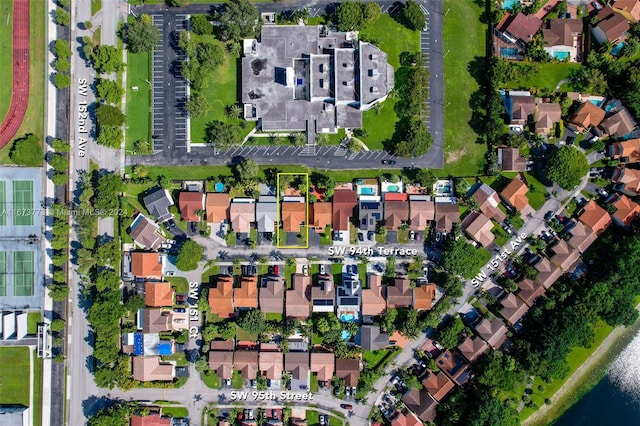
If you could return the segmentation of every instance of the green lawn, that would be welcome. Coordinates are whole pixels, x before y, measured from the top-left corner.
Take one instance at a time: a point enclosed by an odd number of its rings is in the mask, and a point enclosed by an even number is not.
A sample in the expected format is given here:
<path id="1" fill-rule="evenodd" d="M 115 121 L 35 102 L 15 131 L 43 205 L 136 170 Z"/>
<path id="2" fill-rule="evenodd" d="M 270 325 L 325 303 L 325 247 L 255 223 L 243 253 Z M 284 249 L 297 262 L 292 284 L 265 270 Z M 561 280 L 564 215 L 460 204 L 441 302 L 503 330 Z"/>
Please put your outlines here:
<path id="1" fill-rule="evenodd" d="M 162 357 L 163 361 L 176 361 L 176 366 L 180 367 L 184 367 L 188 366 L 188 362 L 186 358 L 186 356 L 184 352 L 177 352 L 170 356 L 164 356 Z"/>
<path id="2" fill-rule="evenodd" d="M 162 407 L 162 415 L 167 416 L 178 418 L 184 418 L 188 417 L 188 409 L 184 407 Z"/>
<path id="3" fill-rule="evenodd" d="M 310 426 L 319 425 L 319 414 L 317 411 L 313 410 L 307 410 L 306 413 L 306 423 Z"/>
<path id="4" fill-rule="evenodd" d="M 499 224 L 495 224 L 492 230 L 493 235 L 494 233 L 495 239 L 494 241 L 497 245 L 502 246 L 508 241 L 510 237 L 507 233 Z"/>
<path id="5" fill-rule="evenodd" d="M 232 384 L 233 388 L 236 389 L 242 389 L 244 386 L 244 380 L 240 373 L 238 371 L 234 370 L 233 369 Z"/>
<path id="6" fill-rule="evenodd" d="M 102 6 L 102 0 L 91 0 L 91 14 L 92 16 L 96 14 L 97 12 L 101 10 Z"/>
<path id="7" fill-rule="evenodd" d="M 482 61 L 486 54 L 485 49 L 487 26 L 479 21 L 482 8 L 473 0 L 445 0 L 443 10 L 449 10 L 444 20 L 444 51 L 448 52 L 444 59 L 444 100 L 446 107 L 444 111 L 445 145 L 445 168 L 443 173 L 447 175 L 460 176 L 476 175 L 482 168 L 487 145 L 476 143 L 478 136 L 471 127 L 469 123 L 472 117 L 472 109 L 470 103 L 471 95 L 478 90 L 479 86 L 469 68 L 479 69 L 478 63 Z"/>
<path id="8" fill-rule="evenodd" d="M 236 338 L 238 340 L 256 341 L 258 339 L 258 335 L 256 333 L 252 333 L 245 330 L 238 326 L 237 325 Z"/>
<path id="9" fill-rule="evenodd" d="M 0 64 L 0 80 L 7 83 L 0 85 L 0 121 L 3 121 L 8 111 L 12 95 L 12 62 L 11 58 L 12 56 L 13 6 L 13 2 L 6 2 L 0 15 L 0 51 L 4 52 L 4 59 Z M 6 19 L 9 15 L 10 19 Z"/>
<path id="10" fill-rule="evenodd" d="M 315 393 L 319 391 L 319 384 L 317 376 L 317 373 L 313 373 L 311 374 L 310 383 L 310 389 L 309 387 L 310 392 Z"/>
<path id="11" fill-rule="evenodd" d="M 42 321 L 42 316 L 41 312 L 29 312 L 27 318 L 28 322 L 27 327 L 27 333 L 30 335 L 35 335 L 37 332 L 37 328 L 38 324 Z"/>
<path id="12" fill-rule="evenodd" d="M 213 276 L 214 280 L 215 278 L 220 272 L 220 266 L 218 265 L 214 265 L 205 271 L 204 271 L 201 279 L 201 283 L 205 283 L 209 284 Z"/>
<path id="13" fill-rule="evenodd" d="M 213 120 L 217 120 L 232 123 L 238 125 L 239 127 L 244 126 L 241 130 L 242 136 L 246 136 L 253 127 L 253 124 L 240 119 L 230 119 L 225 113 L 225 108 L 240 101 L 237 97 L 238 89 L 237 75 L 239 59 L 226 54 L 225 62 L 216 70 L 208 75 L 208 84 L 204 92 L 207 100 L 211 108 L 205 116 L 191 118 L 191 140 L 196 143 L 200 143 L 205 141 L 205 128 L 207 123 Z M 220 43 L 224 49 L 226 47 L 212 36 L 197 36 L 201 38 L 207 38 L 215 43 Z M 192 89 L 192 96 L 197 92 Z"/>
<path id="14" fill-rule="evenodd" d="M 207 387 L 214 389 L 220 389 L 221 384 L 221 380 L 217 375 L 215 371 L 210 370 L 200 375 L 201 379 Z"/>
<path id="15" fill-rule="evenodd" d="M 546 187 L 531 174 L 526 172 L 525 173 L 525 177 L 529 185 L 529 191 L 527 194 L 527 198 L 529 199 L 529 203 L 535 210 L 539 210 L 547 200 L 546 195 L 548 191 Z"/>
<path id="16" fill-rule="evenodd" d="M 34 360 L 34 397 L 33 399 L 34 403 L 33 412 L 34 426 L 40 426 L 41 424 L 42 416 L 41 412 L 42 408 L 42 390 L 43 382 L 42 384 L 43 376 L 42 378 L 43 359 L 37 357 L 37 351 L 34 350 L 33 358 Z"/>
<path id="17" fill-rule="evenodd" d="M 360 31 L 360 38 L 371 42 L 388 54 L 388 62 L 394 67 L 397 77 L 400 66 L 400 53 L 405 52 L 417 53 L 420 48 L 420 32 L 412 31 L 400 24 L 387 14 L 383 14 L 376 22 L 367 25 Z M 391 98 L 384 101 L 379 111 L 370 110 L 363 113 L 363 126 L 368 132 L 368 136 L 360 139 L 371 149 L 383 149 L 383 141 L 391 139 L 395 129 L 395 124 L 398 118 L 395 110 L 396 98 Z"/>
<path id="18" fill-rule="evenodd" d="M 127 76 L 126 99 L 127 122 L 126 137 L 126 151 L 133 151 L 135 141 L 140 140 L 146 141 L 151 143 L 151 97 L 152 95 L 150 85 L 146 82 L 152 79 L 150 71 L 151 63 L 151 52 L 136 53 L 138 54 L 127 52 Z M 133 90 L 134 86 L 138 90 Z"/>
<path id="19" fill-rule="evenodd" d="M 580 67 L 580 64 L 574 63 L 542 63 L 537 65 L 540 69 L 533 74 L 531 78 L 524 80 L 511 81 L 504 86 L 507 88 L 522 88 L 529 89 L 533 88 L 555 90 L 557 84 L 564 79 L 568 78 L 571 71 Z"/>
<path id="20" fill-rule="evenodd" d="M 368 350 L 363 352 L 363 361 L 367 363 L 367 369 L 375 369 L 384 361 L 385 361 L 387 356 L 394 351 L 390 350 L 383 349 L 381 350 L 372 351 Z"/>
<path id="21" fill-rule="evenodd" d="M 29 347 L 4 347 L 0 349 L 0 365 L 5 367 L 0 369 L 0 404 L 9 405 L 13 404 L 29 406 L 30 385 L 29 362 Z"/>
<path id="22" fill-rule="evenodd" d="M 182 277 L 165 277 L 165 280 L 171 283 L 171 287 L 175 289 L 176 293 L 188 293 L 189 289 L 189 284 L 186 278 Z"/>

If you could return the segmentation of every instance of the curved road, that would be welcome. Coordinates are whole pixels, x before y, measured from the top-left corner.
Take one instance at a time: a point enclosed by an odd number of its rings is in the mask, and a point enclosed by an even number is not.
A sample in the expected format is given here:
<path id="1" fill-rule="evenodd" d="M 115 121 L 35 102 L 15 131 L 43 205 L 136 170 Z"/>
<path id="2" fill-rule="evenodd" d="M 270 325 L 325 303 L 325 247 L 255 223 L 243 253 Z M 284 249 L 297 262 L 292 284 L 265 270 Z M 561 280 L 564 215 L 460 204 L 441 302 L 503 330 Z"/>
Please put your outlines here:
<path id="1" fill-rule="evenodd" d="M 13 65 L 11 105 L 6 116 L 0 127 L 0 149 L 6 146 L 16 134 L 21 126 L 25 116 L 28 105 L 29 97 L 30 53 L 30 31 L 29 0 L 14 0 L 13 17 L 12 63 Z"/>

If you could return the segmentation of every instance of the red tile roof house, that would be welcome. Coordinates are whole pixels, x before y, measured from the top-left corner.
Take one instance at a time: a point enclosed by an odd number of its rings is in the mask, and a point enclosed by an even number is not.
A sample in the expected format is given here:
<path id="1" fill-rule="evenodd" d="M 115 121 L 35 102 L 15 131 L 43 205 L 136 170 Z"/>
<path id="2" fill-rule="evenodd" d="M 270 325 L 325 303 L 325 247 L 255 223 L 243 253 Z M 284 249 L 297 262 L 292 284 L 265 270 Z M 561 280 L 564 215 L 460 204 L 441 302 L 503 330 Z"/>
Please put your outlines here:
<path id="1" fill-rule="evenodd" d="M 362 302 L 362 308 L 361 313 L 365 322 L 372 323 L 375 316 L 381 315 L 386 311 L 387 287 L 382 285 L 382 277 L 378 275 L 370 274 L 367 275 L 368 287 L 362 290 L 361 294 Z"/>
<path id="2" fill-rule="evenodd" d="M 565 272 L 572 272 L 575 268 L 580 260 L 580 257 L 578 251 L 569 246 L 569 245 L 565 240 L 560 239 L 557 244 L 549 249 L 555 254 L 551 257 L 551 261 L 557 265 Z"/>
<path id="3" fill-rule="evenodd" d="M 493 242 L 495 237 L 492 232 L 493 224 L 490 219 L 483 214 L 478 212 L 470 212 L 463 220 L 461 225 L 469 237 L 484 247 L 488 246 Z"/>
<path id="4" fill-rule="evenodd" d="M 413 289 L 408 278 L 404 277 L 394 279 L 394 286 L 387 286 L 387 308 L 399 308 L 412 306 L 413 302 Z"/>
<path id="5" fill-rule="evenodd" d="M 208 362 L 210 370 L 215 371 L 218 377 L 224 380 L 232 378 L 233 372 L 233 359 L 234 351 L 216 351 L 210 350 L 209 355 Z"/>
<path id="6" fill-rule="evenodd" d="M 184 221 L 189 222 L 198 222 L 200 218 L 197 213 L 199 211 L 205 211 L 205 194 L 201 192 L 192 192 L 182 191 L 179 195 L 179 207 L 181 215 Z"/>
<path id="7" fill-rule="evenodd" d="M 536 281 L 534 281 L 527 279 L 523 279 L 518 285 L 519 291 L 518 289 L 517 296 L 519 297 L 530 307 L 534 305 L 537 299 L 542 296 L 546 292 L 544 286 Z"/>
<path id="8" fill-rule="evenodd" d="M 429 310 L 431 309 L 436 298 L 436 285 L 431 283 L 427 284 L 423 284 L 419 285 L 414 288 L 414 300 L 413 305 L 414 309 L 419 310 Z"/>
<path id="9" fill-rule="evenodd" d="M 132 366 L 133 374 L 133 379 L 136 380 L 145 382 L 150 381 L 172 381 L 175 376 L 175 362 L 162 362 L 160 356 L 152 356 L 148 357 L 140 356 L 134 356 Z"/>
<path id="10" fill-rule="evenodd" d="M 536 105 L 534 113 L 535 130 L 538 135 L 549 135 L 555 131 L 556 124 L 561 121 L 562 111 L 560 105 L 556 103 L 540 103 Z M 575 20 L 580 22 L 580 26 L 582 26 L 582 20 Z"/>
<path id="11" fill-rule="evenodd" d="M 640 205 L 624 195 L 617 194 L 615 198 L 608 202 L 618 209 L 612 215 L 613 220 L 618 226 L 627 227 L 637 218 L 640 213 Z"/>
<path id="12" fill-rule="evenodd" d="M 423 422 L 433 422 L 436 416 L 436 408 L 438 404 L 432 396 L 427 393 L 424 389 L 412 389 L 402 397 L 402 401 L 404 402 L 408 409 L 415 413 Z"/>
<path id="13" fill-rule="evenodd" d="M 261 372 L 264 377 L 270 380 L 280 380 L 282 377 L 282 373 L 284 369 L 283 357 L 283 353 L 279 352 L 268 352 L 260 351 L 259 356 L 259 368 Z"/>
<path id="14" fill-rule="evenodd" d="M 209 289 L 208 298 L 211 313 L 217 314 L 222 319 L 233 317 L 235 312 L 233 304 L 233 277 L 229 276 L 219 275 L 217 279 L 216 284 Z"/>
<path id="15" fill-rule="evenodd" d="M 612 222 L 611 216 L 607 212 L 607 211 L 598 205 L 594 200 L 590 200 L 588 204 L 584 206 L 582 212 L 579 217 L 579 221 L 591 229 L 599 236 L 605 231 Z"/>
<path id="16" fill-rule="evenodd" d="M 479 325 L 476 326 L 476 332 L 491 346 L 495 349 L 497 349 L 503 344 L 506 339 L 506 335 L 508 330 L 502 321 L 496 318 L 490 321 L 486 318 L 484 318 Z"/>
<path id="17" fill-rule="evenodd" d="M 428 370 L 427 376 L 423 379 L 422 383 L 425 389 L 435 400 L 439 402 L 451 392 L 455 387 L 455 385 L 447 375 L 441 371 L 436 373 L 430 370 Z"/>
<path id="18" fill-rule="evenodd" d="M 233 290 L 233 295 L 234 305 L 236 309 L 250 309 L 258 307 L 258 297 L 257 276 L 242 276 L 240 282 L 240 287 Z"/>
<path id="19" fill-rule="evenodd" d="M 625 167 L 621 164 L 615 170 L 611 179 L 615 190 L 629 196 L 635 196 L 640 195 L 640 170 Z"/>
<path id="20" fill-rule="evenodd" d="M 257 378 L 258 366 L 258 351 L 241 351 L 243 350 L 234 352 L 234 368 L 239 372 L 243 379 L 248 380 L 253 380 Z"/>
<path id="21" fill-rule="evenodd" d="M 526 194 L 528 191 L 528 186 L 521 180 L 515 177 L 500 193 L 501 199 L 509 206 L 520 212 L 529 207 L 528 200 Z"/>
<path id="22" fill-rule="evenodd" d="M 539 31 L 542 25 L 542 20 L 534 15 L 527 15 L 523 13 L 518 13 L 511 21 L 504 31 L 514 39 L 524 42 L 525 44 L 530 42 L 535 34 Z"/>
<path id="23" fill-rule="evenodd" d="M 608 148 L 608 155 L 614 159 L 619 159 L 623 163 L 636 163 L 640 162 L 640 139 L 636 138 L 620 142 L 615 142 L 611 144 Z"/>
<path id="24" fill-rule="evenodd" d="M 331 227 L 332 215 L 331 213 L 332 207 L 331 203 L 325 202 L 316 202 L 310 205 L 310 224 L 316 232 L 321 233 L 325 232 L 327 226 Z"/>
<path id="25" fill-rule="evenodd" d="M 158 279 L 162 278 L 164 269 L 163 258 L 161 258 L 157 252 L 130 252 L 131 268 L 131 274 L 137 278 Z"/>
<path id="26" fill-rule="evenodd" d="M 337 231 L 348 231 L 351 218 L 354 216 L 354 210 L 357 204 L 357 196 L 355 191 L 344 189 L 335 189 L 332 201 L 333 203 L 333 214 L 332 221 L 333 229 Z"/>
<path id="27" fill-rule="evenodd" d="M 157 307 L 169 307 L 173 305 L 173 302 L 175 293 L 169 282 L 146 282 L 144 287 L 145 293 L 145 302 L 146 306 Z"/>
<path id="28" fill-rule="evenodd" d="M 475 362 L 480 356 L 489 350 L 489 345 L 478 336 L 471 337 L 467 336 L 464 341 L 457 346 L 458 351 L 471 363 Z"/>
<path id="29" fill-rule="evenodd" d="M 435 218 L 436 224 L 435 228 L 438 233 L 449 233 L 453 230 L 453 225 L 460 222 L 460 216 L 459 205 L 456 203 L 443 203 L 435 202 L 436 210 L 436 214 Z"/>
<path id="30" fill-rule="evenodd" d="M 284 286 L 281 278 L 264 278 L 259 292 L 259 303 L 261 311 L 267 313 L 277 313 L 282 314 L 284 310 L 283 300 L 284 302 Z"/>
<path id="31" fill-rule="evenodd" d="M 454 350 L 447 349 L 436 358 L 436 364 L 452 381 L 458 385 L 464 385 L 469 380 L 470 372 L 470 367 L 462 357 Z"/>
<path id="32" fill-rule="evenodd" d="M 528 310 L 528 306 L 522 300 L 512 293 L 508 293 L 500 302 L 499 312 L 511 325 L 515 324 L 525 315 Z"/>
<path id="33" fill-rule="evenodd" d="M 231 203 L 229 212 L 232 231 L 238 233 L 250 233 L 251 224 L 256 221 L 256 202 L 245 202 L 246 200 L 242 199 L 238 201 L 234 199 Z"/>
<path id="34" fill-rule="evenodd" d="M 621 138 L 630 133 L 635 129 L 636 125 L 635 121 L 627 109 L 623 107 L 606 119 L 599 125 L 605 135 L 613 136 L 617 138 Z"/>
<path id="35" fill-rule="evenodd" d="M 360 363 L 358 359 L 337 359 L 335 363 L 335 376 L 340 379 L 344 379 L 345 386 L 350 387 L 357 387 L 358 385 L 360 374 Z"/>
<path id="36" fill-rule="evenodd" d="M 409 217 L 409 205 L 407 201 L 389 201 L 385 200 L 384 207 L 385 227 L 389 230 L 396 231 L 404 224 L 408 223 Z"/>
<path id="37" fill-rule="evenodd" d="M 596 241 L 598 236 L 592 229 L 585 225 L 581 222 L 578 222 L 570 232 L 571 237 L 568 242 L 570 246 L 577 250 L 578 252 L 583 253 Z"/>
<path id="38" fill-rule="evenodd" d="M 630 28 L 629 22 L 627 20 L 624 16 L 615 12 L 610 6 L 606 6 L 599 11 L 597 15 L 599 19 L 599 23 L 591 29 L 591 31 L 595 39 L 601 44 L 608 42 L 615 44 L 618 41 L 625 38 L 627 32 Z"/>
<path id="39" fill-rule="evenodd" d="M 567 127 L 575 130 L 580 133 L 585 133 L 592 127 L 598 126 L 603 120 L 605 116 L 605 111 L 590 101 L 585 101 L 579 106 L 574 114 L 567 122 Z"/>
<path id="40" fill-rule="evenodd" d="M 537 275 L 536 280 L 541 284 L 547 289 L 551 287 L 555 282 L 562 274 L 562 270 L 547 258 L 543 257 L 541 261 L 535 265 L 535 269 L 538 271 Z"/>
<path id="41" fill-rule="evenodd" d="M 317 380 L 325 383 L 330 381 L 334 375 L 335 365 L 335 357 L 334 353 L 330 352 L 315 352 L 315 351 L 311 353 L 310 361 L 311 365 L 311 371 L 317 374 Z"/>
<path id="42" fill-rule="evenodd" d="M 435 220 L 435 205 L 433 201 L 428 200 L 426 196 L 409 196 L 409 208 L 410 212 L 409 227 L 410 230 L 419 231 L 425 231 L 430 221 Z"/>
<path id="43" fill-rule="evenodd" d="M 228 222 L 229 218 L 229 208 L 230 198 L 228 193 L 207 193 L 205 205 L 206 209 L 206 219 L 208 223 L 217 223 Z"/>
<path id="44" fill-rule="evenodd" d="M 399 411 L 396 411 L 389 419 L 391 426 L 422 426 L 423 424 L 422 422 L 414 413 L 410 412 L 406 413 L 406 414 Z M 374 423 L 371 423 L 372 426 L 375 426 Z"/>
<path id="45" fill-rule="evenodd" d="M 613 3 L 612 8 L 617 12 L 621 14 L 630 22 L 636 22 L 640 21 L 640 0 L 615 0 Z"/>
<path id="46" fill-rule="evenodd" d="M 286 316 L 305 320 L 309 318 L 310 310 L 311 284 L 312 280 L 310 276 L 305 276 L 301 274 L 294 274 L 293 279 L 293 289 L 286 291 Z"/>
<path id="47" fill-rule="evenodd" d="M 480 211 L 486 216 L 495 221 L 501 224 L 506 218 L 506 214 L 499 209 L 500 200 L 496 191 L 485 183 L 483 183 L 474 191 L 473 195 L 478 203 Z"/>
<path id="48" fill-rule="evenodd" d="M 137 414 L 133 414 L 130 420 L 130 426 L 172 426 L 172 421 L 171 417 L 161 417 L 160 414 L 151 414 L 144 416 Z"/>
<path id="49" fill-rule="evenodd" d="M 513 148 L 504 146 L 497 149 L 498 161 L 498 165 L 502 171 L 511 171 L 522 172 L 526 171 L 526 158 L 520 155 L 518 148 Z"/>

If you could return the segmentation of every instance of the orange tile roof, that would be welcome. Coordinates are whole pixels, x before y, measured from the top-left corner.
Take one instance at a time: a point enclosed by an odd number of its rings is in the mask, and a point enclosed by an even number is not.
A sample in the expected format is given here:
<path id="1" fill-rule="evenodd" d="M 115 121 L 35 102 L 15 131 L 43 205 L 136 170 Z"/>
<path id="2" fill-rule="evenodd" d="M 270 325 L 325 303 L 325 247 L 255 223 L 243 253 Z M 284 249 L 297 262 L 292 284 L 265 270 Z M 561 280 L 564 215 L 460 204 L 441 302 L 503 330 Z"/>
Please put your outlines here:
<path id="1" fill-rule="evenodd" d="M 394 308 L 411 306 L 413 297 L 413 290 L 410 285 L 410 280 L 405 277 L 394 278 L 394 286 L 387 286 L 387 306 Z"/>
<path id="2" fill-rule="evenodd" d="M 623 226 L 627 226 L 631 224 L 636 218 L 640 213 L 640 205 L 624 195 L 621 195 L 613 204 L 617 209 L 613 216 L 616 221 Z"/>
<path id="3" fill-rule="evenodd" d="M 161 363 L 161 360 L 159 356 L 152 356 L 148 357 L 140 356 L 135 356 L 133 359 L 133 368 L 132 366 L 134 380 L 143 381 L 171 381 L 175 376 L 175 365 L 168 363 Z"/>
<path id="4" fill-rule="evenodd" d="M 627 163 L 633 163 L 640 162 L 640 139 L 638 138 L 628 140 L 619 142 L 614 142 L 610 148 L 613 155 L 611 156 L 615 159 L 622 158 L 628 158 Z"/>
<path id="5" fill-rule="evenodd" d="M 395 416 L 396 417 L 391 417 L 391 426 L 422 426 L 423 424 L 414 413 L 410 412 L 406 414 L 402 413 L 403 412 L 398 411 Z"/>
<path id="6" fill-rule="evenodd" d="M 384 194 L 384 199 L 385 203 L 388 201 L 399 201 L 406 202 L 408 199 L 408 194 L 404 193 L 395 193 L 387 192 L 385 193 Z"/>
<path id="7" fill-rule="evenodd" d="M 418 286 L 414 288 L 414 298 L 413 307 L 418 310 L 423 309 L 431 310 L 432 304 L 435 299 L 436 295 L 436 285 L 431 283 Z"/>
<path id="8" fill-rule="evenodd" d="M 210 223 L 217 223 L 225 221 L 229 219 L 229 206 L 230 198 L 228 193 L 207 193 L 205 206 L 206 210 L 206 220 Z"/>
<path id="9" fill-rule="evenodd" d="M 362 292 L 362 315 L 369 316 L 375 316 L 383 314 L 386 308 L 386 287 L 381 285 L 381 276 L 370 274 L 368 277 L 369 288 L 363 289 Z"/>
<path id="10" fill-rule="evenodd" d="M 627 195 L 635 196 L 640 194 L 640 170 L 626 167 L 620 165 L 615 170 L 611 179 L 615 186 L 615 190 L 629 194 Z"/>
<path id="11" fill-rule="evenodd" d="M 415 200 L 409 200 L 410 208 L 410 222 L 409 227 L 411 230 L 424 231 L 429 221 L 435 220 L 435 205 L 433 201 Z"/>
<path id="12" fill-rule="evenodd" d="M 590 200 L 588 204 L 583 209 L 583 213 L 580 215 L 579 220 L 594 231 L 599 236 L 613 222 L 608 212 L 597 204 L 594 200 Z"/>
<path id="13" fill-rule="evenodd" d="M 165 307 L 173 305 L 174 292 L 169 282 L 145 282 L 145 302 L 146 306 L 157 307 Z"/>
<path id="14" fill-rule="evenodd" d="M 440 371 L 441 372 L 436 373 L 430 370 L 427 376 L 422 382 L 423 386 L 432 397 L 437 401 L 441 401 L 455 386 L 452 380 L 447 377 L 447 375 Z"/>
<path id="15" fill-rule="evenodd" d="M 294 274 L 293 279 L 293 289 L 286 291 L 286 301 L 285 305 L 286 311 L 286 316 L 301 319 L 306 319 L 310 316 L 311 277 L 300 274 Z"/>
<path id="16" fill-rule="evenodd" d="M 179 195 L 179 207 L 181 215 L 184 221 L 191 222 L 199 221 L 199 217 L 196 212 L 199 210 L 204 210 L 204 193 L 200 192 L 196 192 L 182 191 Z"/>
<path id="17" fill-rule="evenodd" d="M 489 218 L 483 214 L 478 212 L 471 212 L 462 222 L 462 226 L 470 237 L 485 247 L 489 246 L 493 242 L 495 237 L 492 232 L 493 224 Z"/>
<path id="18" fill-rule="evenodd" d="M 547 258 L 543 257 L 539 263 L 535 265 L 536 270 L 538 271 L 536 281 L 540 283 L 547 289 L 551 287 L 555 282 L 562 274 L 561 269 L 554 264 Z"/>
<path id="19" fill-rule="evenodd" d="M 516 178 L 511 181 L 501 192 L 500 194 L 505 201 L 511 205 L 518 211 L 522 211 L 528 204 L 528 199 L 526 196 L 528 189 L 525 183 L 519 179 Z"/>
<path id="20" fill-rule="evenodd" d="M 597 234 L 590 228 L 585 225 L 581 222 L 578 222 L 570 232 L 571 236 L 569 240 L 569 244 L 577 250 L 582 253 L 587 249 L 595 242 L 597 238 Z"/>
<path id="21" fill-rule="evenodd" d="M 349 229 L 349 220 L 353 215 L 357 202 L 357 197 L 355 191 L 344 189 L 338 189 L 334 191 L 332 210 L 332 224 L 334 229 L 340 231 L 345 231 Z"/>
<path id="22" fill-rule="evenodd" d="M 234 288 L 234 304 L 236 308 L 258 308 L 258 297 L 257 276 L 242 276 L 240 283 L 240 288 Z"/>
<path id="23" fill-rule="evenodd" d="M 570 118 L 569 123 L 574 124 L 580 132 L 590 127 L 599 125 L 603 120 L 605 116 L 605 111 L 589 101 L 584 101 L 578 108 L 574 116 Z"/>
<path id="24" fill-rule="evenodd" d="M 332 215 L 331 214 L 332 208 L 331 203 L 325 202 L 317 202 L 310 205 L 312 206 L 310 208 L 311 217 L 310 221 L 312 225 L 322 231 L 327 227 L 325 226 L 331 226 Z"/>
<path id="25" fill-rule="evenodd" d="M 218 276 L 218 277 L 215 287 L 210 287 L 208 295 L 208 299 L 210 307 L 212 313 L 216 314 L 221 318 L 225 319 L 234 315 L 234 309 L 232 300 L 233 286 L 233 277 L 229 276 Z"/>
<path id="26" fill-rule="evenodd" d="M 135 414 L 131 417 L 130 426 L 171 426 L 171 417 L 162 417 L 158 414 L 152 414 L 144 416 Z"/>
<path id="27" fill-rule="evenodd" d="M 131 273 L 136 277 L 162 277 L 162 265 L 160 259 L 159 254 L 155 252 L 131 252 Z"/>
<path id="28" fill-rule="evenodd" d="M 281 212 L 284 232 L 299 232 L 300 230 L 301 223 L 306 223 L 306 203 L 300 202 L 283 202 L 281 205 Z"/>
<path id="29" fill-rule="evenodd" d="M 335 357 L 334 353 L 330 352 L 311 352 L 310 363 L 311 371 L 317 373 L 317 379 L 321 381 L 330 381 L 334 375 L 335 365 Z"/>
<path id="30" fill-rule="evenodd" d="M 230 206 L 230 220 L 232 225 L 232 229 L 234 232 L 247 233 L 250 231 L 250 226 L 253 221 L 254 223 L 256 219 L 255 208 L 255 203 L 232 202 Z"/>

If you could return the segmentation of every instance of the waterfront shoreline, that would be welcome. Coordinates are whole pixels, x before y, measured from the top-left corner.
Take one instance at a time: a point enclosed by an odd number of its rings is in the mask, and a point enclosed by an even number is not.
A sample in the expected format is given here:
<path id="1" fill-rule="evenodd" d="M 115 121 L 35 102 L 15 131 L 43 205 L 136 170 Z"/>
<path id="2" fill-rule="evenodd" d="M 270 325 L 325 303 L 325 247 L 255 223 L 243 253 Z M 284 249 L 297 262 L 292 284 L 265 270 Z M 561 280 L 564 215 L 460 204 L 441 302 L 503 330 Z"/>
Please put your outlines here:
<path id="1" fill-rule="evenodd" d="M 552 405 L 545 405 L 522 422 L 522 426 L 535 426 L 551 424 L 559 418 L 574 404 L 601 380 L 613 359 L 629 344 L 640 330 L 640 318 L 630 327 L 618 326 L 595 348 L 593 352 L 567 379 L 551 398 Z M 636 305 L 636 309 L 640 309 L 640 305 Z"/>

